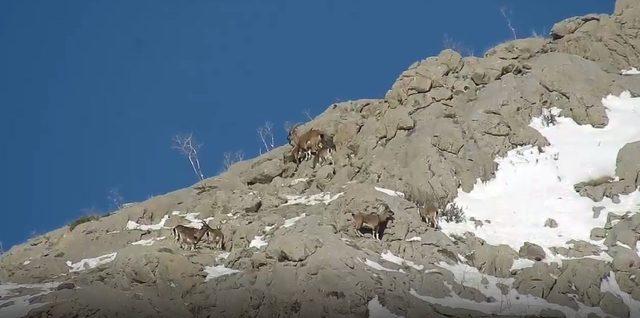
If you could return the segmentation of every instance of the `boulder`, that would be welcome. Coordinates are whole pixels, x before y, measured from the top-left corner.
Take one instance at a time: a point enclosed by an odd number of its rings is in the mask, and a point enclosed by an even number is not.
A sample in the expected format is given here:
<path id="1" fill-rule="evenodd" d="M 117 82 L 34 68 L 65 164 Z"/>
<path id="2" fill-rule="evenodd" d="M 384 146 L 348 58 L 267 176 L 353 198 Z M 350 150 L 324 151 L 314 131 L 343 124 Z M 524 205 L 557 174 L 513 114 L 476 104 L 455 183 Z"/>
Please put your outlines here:
<path id="1" fill-rule="evenodd" d="M 525 258 L 530 260 L 539 261 L 543 260 L 546 256 L 546 254 L 543 249 L 539 245 L 528 242 L 525 242 L 523 246 L 520 249 L 518 254 L 521 258 Z"/>

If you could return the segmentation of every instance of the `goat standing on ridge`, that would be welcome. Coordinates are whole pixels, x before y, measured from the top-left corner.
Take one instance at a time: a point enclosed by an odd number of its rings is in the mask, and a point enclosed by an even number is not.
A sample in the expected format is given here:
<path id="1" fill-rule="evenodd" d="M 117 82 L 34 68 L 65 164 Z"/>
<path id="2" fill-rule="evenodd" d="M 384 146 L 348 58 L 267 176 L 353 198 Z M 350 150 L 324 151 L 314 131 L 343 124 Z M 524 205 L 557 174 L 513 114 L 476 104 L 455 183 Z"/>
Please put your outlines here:
<path id="1" fill-rule="evenodd" d="M 303 160 L 307 160 L 313 155 L 318 153 L 318 151 L 324 147 L 324 143 L 325 135 L 319 130 L 313 128 L 300 135 L 298 132 L 298 125 L 296 125 L 289 131 L 288 138 L 289 142 L 293 147 L 291 151 L 293 157 L 298 164 L 302 156 L 304 156 Z"/>
<path id="2" fill-rule="evenodd" d="M 437 229 L 439 228 L 438 221 L 438 216 L 439 212 L 437 208 L 435 206 L 431 205 L 426 205 L 428 206 L 422 206 L 418 208 L 422 220 L 428 224 L 428 226 L 433 227 L 431 228 Z"/>
<path id="3" fill-rule="evenodd" d="M 220 227 L 214 229 L 210 229 L 209 233 L 209 237 L 208 242 L 213 243 L 215 247 L 219 249 L 224 250 L 224 235 L 221 230 Z"/>
<path id="4" fill-rule="evenodd" d="M 183 225 L 179 225 L 175 226 L 172 230 L 173 235 L 175 239 L 180 245 L 181 248 L 184 248 L 184 244 L 190 245 L 192 250 L 196 249 L 198 244 L 205 235 L 208 235 L 211 230 L 212 230 L 205 221 L 202 221 L 202 226 L 200 229 L 189 227 Z"/>
<path id="5" fill-rule="evenodd" d="M 365 214 L 360 212 L 356 213 L 350 212 L 354 220 L 354 227 L 358 236 L 363 236 L 361 229 L 366 228 L 371 229 L 373 234 L 374 238 L 380 240 L 380 232 L 381 228 L 387 224 L 391 220 L 393 220 L 393 216 L 389 209 L 387 208 L 384 213 L 380 214 L 374 213 Z"/>

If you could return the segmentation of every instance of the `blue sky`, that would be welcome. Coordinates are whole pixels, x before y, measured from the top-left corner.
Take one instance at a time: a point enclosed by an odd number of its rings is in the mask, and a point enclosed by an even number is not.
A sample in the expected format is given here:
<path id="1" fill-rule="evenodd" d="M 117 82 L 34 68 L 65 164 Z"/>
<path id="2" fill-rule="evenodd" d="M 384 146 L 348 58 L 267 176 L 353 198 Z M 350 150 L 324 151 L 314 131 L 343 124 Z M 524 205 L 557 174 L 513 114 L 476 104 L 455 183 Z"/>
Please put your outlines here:
<path id="1" fill-rule="evenodd" d="M 448 40 L 480 57 L 491 46 L 512 38 L 499 8 L 506 8 L 519 37 L 529 37 L 533 32 L 546 34 L 555 22 L 574 15 L 612 12 L 614 1 L 597 0 L 465 1 L 390 1 L 366 0 L 304 1 L 217 0 L 213 1 L 28 1 L 0 0 L 0 127 L 2 152 L 0 156 L 2 217 L 0 239 L 5 249 L 32 236 L 65 225 L 92 208 L 105 212 L 111 208 L 108 198 L 110 189 L 116 188 L 126 201 L 139 201 L 193 184 L 196 180 L 186 160 L 171 148 L 171 137 L 178 133 L 192 132 L 204 144 L 200 156 L 205 175 L 212 176 L 222 169 L 223 152 L 241 150 L 250 158 L 256 155 L 260 146 L 255 129 L 267 121 L 273 122 L 278 143 L 285 143 L 284 121 L 304 121 L 304 110 L 315 116 L 333 102 L 353 99 L 382 97 L 399 74 L 414 61 L 437 54 Z"/>

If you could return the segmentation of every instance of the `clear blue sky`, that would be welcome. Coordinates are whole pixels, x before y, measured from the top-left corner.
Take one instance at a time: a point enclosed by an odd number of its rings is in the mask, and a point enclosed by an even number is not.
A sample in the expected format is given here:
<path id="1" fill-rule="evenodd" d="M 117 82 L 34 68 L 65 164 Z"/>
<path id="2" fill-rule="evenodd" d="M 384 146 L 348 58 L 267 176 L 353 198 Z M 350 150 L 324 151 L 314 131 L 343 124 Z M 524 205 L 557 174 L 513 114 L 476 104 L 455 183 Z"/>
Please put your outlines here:
<path id="1" fill-rule="evenodd" d="M 256 128 L 268 120 L 274 123 L 279 143 L 284 143 L 283 121 L 303 121 L 305 108 L 315 115 L 335 101 L 382 97 L 402 70 L 415 61 L 440 52 L 445 36 L 477 55 L 512 36 L 499 9 L 506 6 L 519 37 L 548 32 L 553 23 L 567 17 L 595 12 L 611 13 L 614 0 L 446 1 L 389 1 L 367 0 L 304 1 L 219 0 L 209 1 L 38 1 L 0 0 L 0 127 L 2 152 L 0 156 L 2 217 L 0 236 L 5 248 L 35 235 L 65 225 L 92 207 L 108 212 L 108 190 L 116 187 L 127 201 L 137 201 L 190 185 L 196 181 L 185 159 L 170 148 L 173 134 L 192 131 L 204 144 L 200 157 L 206 175 L 211 176 L 220 171 L 224 151 L 242 150 L 251 158 L 259 149 Z"/>

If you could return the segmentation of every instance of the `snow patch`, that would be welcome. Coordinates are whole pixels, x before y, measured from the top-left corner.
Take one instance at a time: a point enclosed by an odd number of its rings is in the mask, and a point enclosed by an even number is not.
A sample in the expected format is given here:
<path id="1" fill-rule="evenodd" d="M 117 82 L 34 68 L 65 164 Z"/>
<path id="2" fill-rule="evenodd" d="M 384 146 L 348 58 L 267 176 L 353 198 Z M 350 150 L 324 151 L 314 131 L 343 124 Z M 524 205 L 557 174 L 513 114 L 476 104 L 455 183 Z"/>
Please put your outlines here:
<path id="1" fill-rule="evenodd" d="M 272 226 L 265 226 L 264 228 L 264 232 L 268 232 L 274 228 L 275 228 L 275 225 L 270 225 Z"/>
<path id="2" fill-rule="evenodd" d="M 204 270 L 207 274 L 205 281 L 208 281 L 215 278 L 223 276 L 238 273 L 241 271 L 235 269 L 227 268 L 223 265 L 218 265 L 216 266 L 206 266 Z"/>
<path id="3" fill-rule="evenodd" d="M 26 284 L 4 283 L 0 284 L 0 317 L 22 317 L 28 314 L 28 312 L 46 304 L 47 303 L 31 303 L 31 300 L 35 298 L 49 293 L 55 290 L 61 283 L 56 282 L 49 282 L 51 283 L 35 284 Z M 34 293 L 20 296 L 23 292 L 24 289 L 34 290 Z"/>
<path id="4" fill-rule="evenodd" d="M 147 246 L 151 246 L 157 241 L 163 240 L 167 237 L 163 236 L 162 237 L 147 239 L 141 240 L 134 242 L 131 243 L 131 245 L 138 245 Z"/>
<path id="5" fill-rule="evenodd" d="M 203 227 L 202 223 L 203 221 L 208 224 L 208 222 L 209 222 L 214 219 L 213 217 L 209 217 L 205 219 L 200 219 L 196 217 L 201 213 L 195 212 L 189 213 L 178 211 L 173 211 L 172 214 L 173 215 L 185 218 L 186 220 L 190 222 L 190 223 L 185 225 L 185 226 L 199 229 Z"/>
<path id="6" fill-rule="evenodd" d="M 305 217 L 306 215 L 306 213 L 302 213 L 300 216 L 291 218 L 290 219 L 286 219 L 284 223 L 283 227 L 287 228 L 292 226 L 299 220 Z"/>
<path id="7" fill-rule="evenodd" d="M 151 225 L 142 225 L 130 220 L 127 222 L 126 229 L 129 230 L 139 230 L 143 231 L 154 230 L 158 230 L 163 229 L 166 222 L 169 218 L 169 215 L 165 215 L 161 220 L 159 223 Z"/>
<path id="8" fill-rule="evenodd" d="M 637 207 L 640 202 L 640 195 L 638 191 L 620 197 L 621 202 L 615 205 L 608 197 L 598 203 L 577 194 L 573 186 L 577 183 L 605 176 L 615 176 L 617 152 L 626 144 L 640 139 L 640 98 L 632 98 L 629 92 L 624 92 L 618 97 L 610 95 L 602 100 L 610 122 L 605 128 L 594 128 L 588 125 L 578 125 L 571 118 L 558 117 L 555 125 L 546 127 L 540 118 L 534 118 L 530 126 L 538 130 L 551 143 L 540 152 L 537 147 L 525 146 L 509 151 L 505 157 L 496 159 L 498 166 L 495 178 L 485 183 L 479 180 L 469 194 L 459 189 L 455 203 L 464 209 L 467 219 L 492 219 L 477 230 L 473 222 L 451 223 L 441 222 L 442 231 L 448 234 L 460 234 L 472 232 L 492 245 L 506 244 L 518 251 L 525 241 L 533 242 L 546 249 L 553 246 L 566 246 L 566 242 L 572 239 L 585 241 L 604 248 L 602 242 L 590 240 L 590 230 L 596 227 L 604 227 L 608 212 L 622 214 Z M 592 208 L 597 205 L 606 207 L 598 218 L 593 218 Z M 548 217 L 557 220 L 558 228 L 543 227 Z M 553 113 L 557 114 L 558 110 L 554 108 Z"/>
<path id="9" fill-rule="evenodd" d="M 220 261 L 226 259 L 230 256 L 230 252 L 223 252 L 219 253 L 216 257 L 216 261 Z"/>
<path id="10" fill-rule="evenodd" d="M 379 299 L 378 301 L 378 296 L 377 296 L 370 301 L 369 301 L 367 306 L 369 315 L 368 317 L 371 318 L 395 318 L 404 317 L 402 316 L 396 315 L 394 314 L 389 310 L 380 304 Z"/>
<path id="11" fill-rule="evenodd" d="M 286 195 L 287 202 L 283 206 L 289 205 L 300 204 L 311 206 L 309 205 L 315 205 L 320 203 L 327 204 L 335 200 L 343 194 L 342 192 L 334 195 L 330 195 L 332 193 L 325 192 L 317 194 L 307 196 L 293 195 Z"/>
<path id="12" fill-rule="evenodd" d="M 297 178 L 299 179 L 295 179 L 291 181 L 290 185 L 295 185 L 301 182 L 305 182 L 309 180 L 309 178 Z"/>
<path id="13" fill-rule="evenodd" d="M 393 196 L 402 198 L 406 197 L 404 193 L 392 190 L 379 187 L 374 187 L 377 191 L 381 192 L 390 196 Z"/>
<path id="14" fill-rule="evenodd" d="M 640 70 L 634 67 L 631 68 L 627 70 L 622 70 L 621 73 L 623 75 L 640 75 Z"/>
<path id="15" fill-rule="evenodd" d="M 638 301 L 633 298 L 627 293 L 621 290 L 617 282 L 615 277 L 615 273 L 611 270 L 609 277 L 606 277 L 602 280 L 600 288 L 601 292 L 609 292 L 622 300 L 624 304 L 628 306 L 630 313 L 629 317 L 640 317 L 640 301 Z"/>
<path id="16" fill-rule="evenodd" d="M 452 286 L 444 281 L 444 285 L 449 289 L 450 294 L 442 299 L 418 294 L 414 289 L 410 289 L 410 294 L 417 298 L 432 304 L 438 304 L 446 307 L 473 310 L 492 315 L 536 316 L 546 309 L 561 311 L 568 317 L 585 317 L 591 313 L 601 316 L 606 316 L 600 308 L 589 307 L 577 301 L 579 310 L 548 302 L 544 299 L 529 295 L 522 294 L 511 288 L 504 296 L 497 284 L 502 284 L 512 287 L 513 278 L 499 278 L 481 273 L 476 268 L 460 263 L 452 265 L 442 262 L 438 266 L 451 272 L 456 282 L 461 285 L 476 289 L 488 298 L 486 302 L 478 302 L 461 297 L 454 292 Z"/>
<path id="17" fill-rule="evenodd" d="M 396 270 L 391 269 L 387 268 L 376 262 L 365 258 L 365 260 L 363 261 L 359 259 L 358 260 L 362 262 L 366 265 L 376 270 L 383 271 L 396 272 Z"/>
<path id="18" fill-rule="evenodd" d="M 514 260 L 514 261 L 510 270 L 512 271 L 531 267 L 535 264 L 535 261 L 527 259 L 523 259 L 521 258 Z"/>
<path id="19" fill-rule="evenodd" d="M 83 259 L 76 263 L 72 263 L 71 261 L 67 261 L 66 264 L 70 268 L 69 272 L 77 272 L 85 270 L 94 268 L 98 266 L 106 264 L 110 262 L 114 261 L 117 255 L 117 251 L 113 253 L 104 255 L 95 258 Z"/>
<path id="20" fill-rule="evenodd" d="M 616 240 L 616 245 L 626 248 L 630 250 L 634 250 L 631 247 L 621 242 L 617 241 Z"/>
<path id="21" fill-rule="evenodd" d="M 259 249 L 264 246 L 268 245 L 268 243 L 264 240 L 264 236 L 255 236 L 253 240 L 250 243 L 249 248 L 255 247 L 255 248 Z"/>
<path id="22" fill-rule="evenodd" d="M 420 271 L 424 269 L 424 265 L 416 265 L 414 262 L 406 260 L 397 256 L 393 255 L 388 249 L 386 252 L 381 254 L 382 259 L 386 260 L 392 263 L 402 266 L 406 264 L 407 265 L 414 268 L 415 269 Z"/>
<path id="23" fill-rule="evenodd" d="M 415 236 L 413 237 L 412 237 L 406 240 L 408 242 L 417 241 L 421 241 L 421 237 Z"/>

